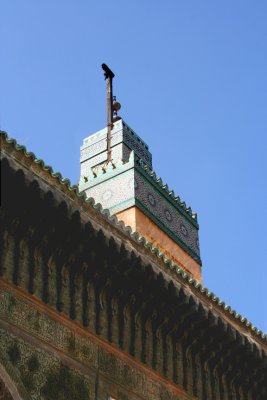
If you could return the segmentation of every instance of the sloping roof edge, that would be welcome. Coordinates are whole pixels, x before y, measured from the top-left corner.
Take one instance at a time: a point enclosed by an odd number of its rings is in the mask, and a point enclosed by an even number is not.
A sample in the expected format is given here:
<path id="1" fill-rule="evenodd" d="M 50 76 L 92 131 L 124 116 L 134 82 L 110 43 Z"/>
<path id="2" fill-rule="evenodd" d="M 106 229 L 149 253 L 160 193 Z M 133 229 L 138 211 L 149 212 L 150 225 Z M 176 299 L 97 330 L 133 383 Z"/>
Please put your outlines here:
<path id="1" fill-rule="evenodd" d="M 174 263 L 168 258 L 156 247 L 155 247 L 137 232 L 133 232 L 129 226 L 125 226 L 124 222 L 119 220 L 116 216 L 111 216 L 108 210 L 104 209 L 99 203 L 95 204 L 95 200 L 92 198 L 86 198 L 85 193 L 80 193 L 77 185 L 72 185 L 69 179 L 63 178 L 61 173 L 53 171 L 52 167 L 45 164 L 45 163 L 42 159 L 38 159 L 33 152 L 28 152 L 25 146 L 18 144 L 15 139 L 9 138 L 7 132 L 0 130 L 0 138 L 13 147 L 17 152 L 21 152 L 35 164 L 39 165 L 42 170 L 48 172 L 52 178 L 56 178 L 59 184 L 65 186 L 69 191 L 74 192 L 76 196 L 82 199 L 86 203 L 90 205 L 111 224 L 121 228 L 130 238 L 150 250 L 152 254 L 153 254 L 163 261 L 169 269 L 176 273 L 183 280 L 192 286 L 209 300 L 218 306 L 224 311 L 234 320 L 241 323 L 246 328 L 250 330 L 255 335 L 267 342 L 267 334 L 264 333 L 255 326 L 243 316 L 233 309 L 207 288 L 205 287 L 195 279 L 188 273 L 183 270 L 183 268 Z"/>

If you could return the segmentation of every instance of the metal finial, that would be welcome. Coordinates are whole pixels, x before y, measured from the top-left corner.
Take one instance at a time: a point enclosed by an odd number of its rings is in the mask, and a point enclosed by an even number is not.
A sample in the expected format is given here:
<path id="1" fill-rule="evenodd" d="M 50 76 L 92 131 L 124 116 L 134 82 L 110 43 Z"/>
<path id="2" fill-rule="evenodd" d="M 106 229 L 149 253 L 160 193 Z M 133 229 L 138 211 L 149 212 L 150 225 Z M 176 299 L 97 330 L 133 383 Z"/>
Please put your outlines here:
<path id="1" fill-rule="evenodd" d="M 121 104 L 116 100 L 116 96 L 113 96 L 113 122 L 115 122 L 119 120 L 120 119 L 122 119 L 118 116 L 118 112 L 121 108 Z"/>
<path id="2" fill-rule="evenodd" d="M 115 74 L 111 71 L 107 65 L 103 63 L 102 66 L 107 84 L 106 83 L 106 88 L 107 110 L 107 161 L 110 162 L 111 160 L 111 131 L 113 127 L 113 98 L 112 79 L 114 78 Z"/>

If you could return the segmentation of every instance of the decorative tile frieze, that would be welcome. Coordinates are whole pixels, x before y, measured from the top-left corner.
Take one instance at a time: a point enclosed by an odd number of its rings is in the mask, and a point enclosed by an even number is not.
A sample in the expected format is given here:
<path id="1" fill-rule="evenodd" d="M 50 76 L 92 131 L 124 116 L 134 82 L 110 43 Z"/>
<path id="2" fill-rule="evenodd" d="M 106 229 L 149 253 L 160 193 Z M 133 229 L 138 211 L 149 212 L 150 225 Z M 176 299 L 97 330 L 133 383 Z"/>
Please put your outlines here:
<path id="1" fill-rule="evenodd" d="M 142 174 L 140 168 L 136 169 L 136 160 L 132 157 L 128 163 L 122 164 L 117 168 L 111 169 L 103 173 L 103 171 L 83 186 L 80 186 L 86 193 L 88 197 L 94 198 L 96 202 L 102 204 L 103 208 L 109 210 L 111 214 L 115 214 L 131 207 L 136 206 L 144 213 L 169 236 L 175 241 L 192 257 L 201 264 L 198 234 L 198 225 L 186 211 L 180 208 L 170 197 L 165 190 L 159 190 L 154 180 L 144 172 Z"/>
<path id="2" fill-rule="evenodd" d="M 119 158 L 128 161 L 130 152 L 134 149 L 135 154 L 152 168 L 152 156 L 147 145 L 122 119 L 114 123 L 111 133 L 111 142 L 112 158 L 114 162 Z M 93 167 L 98 164 L 107 160 L 107 130 L 106 128 L 92 135 L 85 139 L 81 148 L 81 153 L 80 162 L 82 163 L 86 162 L 87 166 Z"/>
<path id="3" fill-rule="evenodd" d="M 103 208 L 110 210 L 112 214 L 119 212 L 120 205 L 123 204 L 121 209 L 125 209 L 124 204 L 131 199 L 134 199 L 135 195 L 134 183 L 134 169 L 130 169 L 120 174 L 117 174 L 112 178 L 103 181 L 99 184 L 93 186 L 86 191 L 88 197 L 92 197 L 98 202 L 102 204 Z M 130 206 L 127 202 L 127 208 Z M 134 205 L 134 203 L 131 204 Z"/>
<path id="4" fill-rule="evenodd" d="M 123 358 L 105 348 L 87 335 L 82 335 L 73 328 L 69 327 L 44 312 L 40 312 L 36 304 L 23 298 L 0 287 L 0 347 L 3 351 L 5 361 L 10 361 L 10 354 L 11 350 L 16 357 L 14 364 L 18 374 L 33 400 L 48 400 L 48 386 L 53 374 L 55 383 L 58 387 L 58 375 L 62 369 L 62 361 L 59 355 L 62 354 L 70 360 L 74 360 L 76 364 L 69 368 L 67 376 L 71 379 L 70 390 L 72 390 L 76 382 L 80 382 L 88 391 L 89 399 L 95 398 L 95 376 L 92 372 L 97 370 L 105 377 L 105 381 L 114 382 L 120 386 L 121 390 L 129 391 L 135 396 L 142 399 L 162 399 L 162 393 L 166 393 L 164 399 L 177 400 L 177 391 L 152 377 Z M 24 333 L 20 336 L 1 327 L 1 321 L 8 323 L 15 328 L 14 332 L 22 331 Z M 46 346 L 56 349 L 60 352 L 48 352 Z M 64 388 L 61 388 L 59 395 L 63 398 Z M 189 396 L 184 395 L 180 398 L 184 400 Z M 26 339 L 27 334 L 31 338 L 30 342 Z"/>
<path id="5" fill-rule="evenodd" d="M 140 208 L 158 225 L 160 224 L 164 231 L 176 241 L 185 245 L 192 253 L 191 255 L 195 255 L 199 261 L 200 253 L 198 241 L 198 229 L 174 207 L 168 199 L 167 199 L 137 171 L 135 171 L 135 197 L 137 201 L 136 204 Z"/>

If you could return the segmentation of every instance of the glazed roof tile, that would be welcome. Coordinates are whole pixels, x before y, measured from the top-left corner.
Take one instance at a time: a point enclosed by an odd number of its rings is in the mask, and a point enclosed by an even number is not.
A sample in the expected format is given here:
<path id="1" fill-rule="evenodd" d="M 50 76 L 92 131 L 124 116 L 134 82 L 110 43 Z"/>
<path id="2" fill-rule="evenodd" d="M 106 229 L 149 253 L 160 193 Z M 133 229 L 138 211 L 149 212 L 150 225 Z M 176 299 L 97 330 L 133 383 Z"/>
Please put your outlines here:
<path id="1" fill-rule="evenodd" d="M 156 247 L 155 247 L 137 232 L 133 232 L 129 226 L 125 226 L 124 222 L 119 220 L 115 215 L 111 216 L 108 210 L 103 208 L 100 203 L 96 204 L 94 199 L 86 197 L 85 193 L 80 193 L 77 185 L 72 185 L 69 179 L 63 178 L 61 173 L 53 171 L 52 167 L 45 164 L 45 163 L 42 159 L 38 159 L 33 152 L 28 152 L 25 146 L 17 144 L 16 140 L 8 137 L 8 134 L 4 131 L 0 131 L 1 142 L 3 140 L 12 146 L 16 151 L 21 152 L 35 164 L 38 164 L 43 170 L 48 172 L 52 177 L 57 179 L 59 183 L 64 186 L 70 191 L 75 193 L 78 198 L 83 198 L 84 202 L 91 205 L 95 210 L 112 224 L 116 226 L 121 227 L 126 234 L 131 237 L 131 239 L 141 244 L 146 248 L 147 248 L 167 265 L 169 269 L 173 271 L 185 281 L 195 288 L 199 292 L 203 294 L 210 301 L 216 304 L 234 319 L 238 321 L 256 335 L 267 342 L 267 334 L 264 333 L 255 326 L 243 316 L 233 309 L 207 288 L 205 287 L 182 268 L 168 258 Z"/>

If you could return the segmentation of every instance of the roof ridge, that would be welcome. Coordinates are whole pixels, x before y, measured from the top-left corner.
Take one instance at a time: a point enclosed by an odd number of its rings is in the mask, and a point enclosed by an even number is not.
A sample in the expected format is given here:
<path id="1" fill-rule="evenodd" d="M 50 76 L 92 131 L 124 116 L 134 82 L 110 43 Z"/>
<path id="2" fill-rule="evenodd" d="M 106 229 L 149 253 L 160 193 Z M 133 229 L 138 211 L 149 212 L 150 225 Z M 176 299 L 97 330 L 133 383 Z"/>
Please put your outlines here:
<path id="1" fill-rule="evenodd" d="M 12 138 L 9 138 L 7 132 L 0 130 L 0 135 L 7 143 L 12 145 L 17 151 L 23 151 L 25 156 L 32 159 L 35 164 L 40 164 L 43 169 L 49 172 L 51 176 L 57 178 L 60 184 L 65 185 L 69 191 L 74 191 L 77 196 L 78 197 L 83 199 L 85 203 L 89 204 L 106 219 L 112 224 L 119 228 L 136 242 L 143 245 L 144 247 L 148 249 L 174 272 L 198 291 L 226 312 L 233 318 L 251 331 L 251 332 L 267 342 L 267 334 L 257 328 L 246 318 L 233 309 L 207 288 L 200 283 L 181 267 L 170 259 L 166 257 L 164 253 L 157 247 L 147 240 L 137 232 L 133 232 L 131 227 L 126 226 L 124 222 L 119 220 L 115 214 L 111 216 L 109 210 L 103 208 L 100 202 L 96 204 L 94 198 L 87 198 L 85 193 L 80 193 L 77 185 L 71 185 L 70 179 L 64 179 L 59 172 L 54 173 L 52 167 L 46 165 L 44 161 L 37 158 L 33 152 L 28 152 L 25 146 L 17 144 L 16 140 Z"/>

